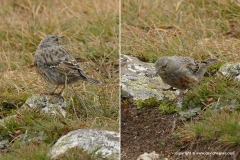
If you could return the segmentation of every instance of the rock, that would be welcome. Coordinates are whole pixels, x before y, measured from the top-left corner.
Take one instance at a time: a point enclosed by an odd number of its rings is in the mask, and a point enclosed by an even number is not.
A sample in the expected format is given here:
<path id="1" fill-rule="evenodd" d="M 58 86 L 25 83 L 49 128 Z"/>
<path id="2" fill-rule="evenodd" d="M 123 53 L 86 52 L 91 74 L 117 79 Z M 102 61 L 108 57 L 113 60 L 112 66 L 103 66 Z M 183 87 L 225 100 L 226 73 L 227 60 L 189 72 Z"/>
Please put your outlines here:
<path id="1" fill-rule="evenodd" d="M 171 88 L 170 87 L 170 86 L 164 83 L 159 76 L 155 77 L 155 70 L 154 65 L 153 63 L 149 63 L 143 62 L 138 59 L 137 58 L 126 55 L 121 55 L 121 89 L 122 91 L 121 96 L 124 98 L 132 98 L 135 100 L 141 99 L 144 100 L 152 97 L 156 97 L 159 101 L 165 98 L 173 99 L 177 93 L 178 92 L 167 91 L 163 91 L 163 89 Z"/>
<path id="2" fill-rule="evenodd" d="M 222 66 L 220 66 L 222 67 L 218 70 L 224 75 L 230 76 L 239 80 L 240 82 L 240 62 L 236 63 L 227 63 Z"/>
<path id="3" fill-rule="evenodd" d="M 160 155 L 158 154 L 154 151 L 150 153 L 146 153 L 146 152 L 138 157 L 137 160 L 159 160 L 160 159 Z"/>
<path id="4" fill-rule="evenodd" d="M 58 95 L 52 95 L 39 94 L 35 95 L 31 96 L 33 97 L 28 98 L 24 105 L 22 106 L 25 108 L 29 107 L 35 109 L 40 109 L 45 112 L 48 113 L 55 115 L 59 114 L 65 117 L 66 113 L 65 108 L 66 110 L 66 102 L 64 98 Z"/>
<path id="5" fill-rule="evenodd" d="M 5 140 L 1 140 L 0 143 L 0 149 L 2 149 L 6 148 L 9 144 L 10 143 L 8 139 L 3 139 Z"/>
<path id="6" fill-rule="evenodd" d="M 61 137 L 55 144 L 52 148 L 49 154 L 53 159 L 57 159 L 58 156 L 65 153 L 68 149 L 75 147 L 79 147 L 82 148 L 89 153 L 91 153 L 96 149 L 100 148 L 99 149 L 96 153 L 96 154 L 101 153 L 105 158 L 111 157 L 111 159 L 119 159 L 120 151 L 120 146 L 119 137 L 120 137 L 119 133 L 114 132 L 110 131 L 101 130 L 93 129 L 81 129 L 73 131 L 72 131 L 68 133 L 68 134 Z"/>
<path id="7" fill-rule="evenodd" d="M 180 119 L 185 120 L 189 119 L 197 115 L 201 112 L 201 107 L 197 107 L 195 108 L 194 108 L 182 111 L 179 112 L 180 118 Z"/>

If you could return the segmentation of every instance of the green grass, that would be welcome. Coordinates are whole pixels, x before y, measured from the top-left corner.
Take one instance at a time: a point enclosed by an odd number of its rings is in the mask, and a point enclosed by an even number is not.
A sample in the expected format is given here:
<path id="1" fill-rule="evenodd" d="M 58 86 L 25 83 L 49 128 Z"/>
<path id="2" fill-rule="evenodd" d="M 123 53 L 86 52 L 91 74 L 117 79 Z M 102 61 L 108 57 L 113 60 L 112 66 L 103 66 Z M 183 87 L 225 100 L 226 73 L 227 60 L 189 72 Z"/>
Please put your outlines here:
<path id="1" fill-rule="evenodd" d="M 183 141 L 187 140 L 191 142 L 197 141 L 210 142 L 216 141 L 219 144 L 223 146 L 236 146 L 240 145 L 240 125 L 239 127 L 240 113 L 238 112 L 227 112 L 223 111 L 218 113 L 211 113 L 210 111 L 202 116 L 203 120 L 197 122 L 197 121 L 186 124 L 184 127 L 179 129 L 178 132 Z"/>
<path id="2" fill-rule="evenodd" d="M 150 107 L 154 108 L 152 107 L 158 107 L 160 113 L 167 114 L 171 114 L 181 110 L 176 104 L 167 100 L 159 100 L 155 97 L 153 97 L 143 100 L 140 99 L 136 101 L 134 101 L 133 105 L 138 108 L 140 109 L 145 107 L 152 108 Z"/>
<path id="3" fill-rule="evenodd" d="M 50 146 L 46 144 L 42 143 L 31 143 L 28 145 L 22 145 L 17 142 L 15 142 L 16 144 L 10 149 L 11 154 L 4 154 L 6 155 L 1 154 L 0 157 L 1 160 L 17 160 L 15 159 L 22 160 L 33 160 L 31 159 L 40 160 L 51 160 L 51 159 L 48 155 L 48 151 L 50 148 Z"/>
<path id="4" fill-rule="evenodd" d="M 235 106 L 235 110 L 236 108 L 239 112 L 240 107 L 237 105 L 240 101 L 240 93 L 239 91 L 240 87 L 239 82 L 235 79 L 219 75 L 214 78 L 212 76 L 204 79 L 201 84 L 195 86 L 184 96 L 183 101 L 183 107 L 186 108 L 193 108 L 197 106 L 202 108 L 202 109 L 208 106 L 210 107 L 211 106 L 217 108 L 223 107 L 231 104 Z"/>
<path id="5" fill-rule="evenodd" d="M 200 121 L 194 121 L 187 123 L 181 128 L 179 128 L 179 134 L 183 141 L 187 139 L 193 142 L 196 141 L 212 142 L 215 141 L 222 146 L 236 146 L 240 145 L 240 136 L 238 133 L 240 129 L 239 124 L 240 117 L 239 114 L 240 91 L 239 93 L 240 86 L 238 81 L 234 79 L 221 76 L 219 76 L 213 79 L 205 79 L 202 84 L 195 87 L 185 95 L 183 102 L 183 108 L 190 108 L 201 107 L 202 111 L 199 114 Z"/>
<path id="6" fill-rule="evenodd" d="M 100 0 L 92 1 L 77 0 L 49 1 L 34 0 L 30 1 L 26 0 L 9 0 L 1 3 L 0 10 L 0 18 L 1 22 L 0 31 L 0 93 L 0 117 L 3 118 L 17 113 L 19 119 L 9 121 L 0 126 L 0 135 L 1 139 L 9 139 L 11 145 L 6 148 L 7 152 L 0 152 L 0 159 L 49 159 L 45 156 L 54 142 L 63 135 L 72 130 L 80 128 L 92 127 L 116 131 L 119 131 L 119 82 L 118 39 L 119 35 L 118 26 L 118 0 L 104 1 Z M 22 111 L 18 110 L 27 99 L 29 97 L 34 94 L 51 92 L 54 86 L 44 81 L 35 71 L 31 66 L 33 64 L 34 54 L 39 43 L 45 36 L 51 34 L 61 35 L 66 37 L 63 46 L 69 50 L 73 56 L 82 60 L 80 64 L 86 74 L 102 81 L 105 85 L 101 87 L 81 82 L 68 86 L 64 93 L 64 97 L 67 102 L 67 118 L 59 117 L 54 118 L 50 116 L 29 111 L 26 113 Z M 15 137 L 27 134 L 28 138 L 33 138 L 39 135 L 40 133 L 44 135 L 40 145 L 35 143 L 25 144 L 21 143 L 21 147 L 18 147 L 17 142 L 13 141 Z M 29 148 L 32 153 L 22 154 Z"/>
<path id="7" fill-rule="evenodd" d="M 192 143 L 203 141 L 211 143 L 216 141 L 221 145 L 239 145 L 239 128 L 237 124 L 239 120 L 239 82 L 235 80 L 221 76 L 217 72 L 221 65 L 228 62 L 232 63 L 240 61 L 240 56 L 238 53 L 240 49 L 240 23 L 239 19 L 240 13 L 240 5 L 239 1 L 215 0 L 210 1 L 206 0 L 183 0 L 185 1 L 173 0 L 168 1 L 160 0 L 155 0 L 151 1 L 143 0 L 122 0 L 122 53 L 125 54 L 135 56 L 144 61 L 149 62 L 155 62 L 161 56 L 171 56 L 175 55 L 191 57 L 197 59 L 217 58 L 219 62 L 211 67 L 209 71 L 211 76 L 205 77 L 200 85 L 195 86 L 184 96 L 183 103 L 183 109 L 200 107 L 204 110 L 200 113 L 200 120 L 191 122 L 186 121 L 184 125 L 178 130 L 182 139 L 190 139 Z M 165 111 L 173 111 L 167 104 L 160 105 L 160 110 Z M 211 115 L 204 114 L 206 110 L 212 110 Z M 140 109 L 144 102 L 137 102 Z M 231 108 L 236 112 L 231 114 Z M 223 108 L 220 114 L 219 108 Z"/>

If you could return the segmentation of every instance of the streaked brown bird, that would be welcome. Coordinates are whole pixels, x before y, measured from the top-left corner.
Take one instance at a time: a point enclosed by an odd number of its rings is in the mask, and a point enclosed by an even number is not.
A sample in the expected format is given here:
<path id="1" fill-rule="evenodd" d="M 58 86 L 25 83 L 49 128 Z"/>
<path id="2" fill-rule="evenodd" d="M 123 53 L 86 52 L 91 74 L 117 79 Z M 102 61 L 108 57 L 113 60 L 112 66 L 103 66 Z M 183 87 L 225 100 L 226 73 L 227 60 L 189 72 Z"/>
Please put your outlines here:
<path id="1" fill-rule="evenodd" d="M 55 92 L 58 88 L 60 85 L 64 85 L 60 93 L 59 94 L 61 95 L 67 84 L 73 83 L 79 81 L 77 80 L 81 80 L 100 85 L 101 83 L 100 81 L 89 77 L 84 73 L 80 66 L 77 62 L 70 54 L 66 49 L 61 46 L 60 45 L 60 39 L 61 37 L 54 35 L 50 35 L 46 37 L 40 42 L 35 54 L 34 65 L 39 73 L 49 82 L 56 85 L 56 87 L 52 93 L 53 94 L 55 94 Z"/>
<path id="2" fill-rule="evenodd" d="M 191 58 L 187 57 L 177 56 L 167 57 L 166 56 L 159 58 L 155 63 L 156 76 L 157 75 L 159 75 L 163 81 L 165 83 L 171 86 L 170 90 L 171 89 L 176 88 L 180 90 L 180 96 L 182 95 L 184 90 L 188 89 L 193 84 L 197 84 L 203 79 L 204 75 L 209 67 L 213 64 L 217 62 L 217 59 L 209 59 L 201 61 L 202 60 L 195 60 Z"/>

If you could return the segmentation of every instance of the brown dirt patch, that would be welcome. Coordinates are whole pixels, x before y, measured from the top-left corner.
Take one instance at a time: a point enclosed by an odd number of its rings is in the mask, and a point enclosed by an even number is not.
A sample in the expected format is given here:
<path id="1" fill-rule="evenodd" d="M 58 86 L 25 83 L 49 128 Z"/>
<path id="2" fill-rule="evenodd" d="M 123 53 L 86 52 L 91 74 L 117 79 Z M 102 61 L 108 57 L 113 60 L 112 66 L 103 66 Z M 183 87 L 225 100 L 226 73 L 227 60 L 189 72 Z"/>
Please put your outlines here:
<path id="1" fill-rule="evenodd" d="M 145 152 L 149 153 L 153 151 L 161 155 L 169 160 L 184 159 L 190 159 L 194 160 L 207 159 L 211 160 L 220 159 L 228 160 L 229 159 L 240 159 L 240 147 L 231 148 L 225 147 L 221 147 L 216 143 L 205 143 L 201 142 L 197 143 L 186 143 L 184 147 L 184 145 L 179 145 L 180 140 L 174 138 L 174 131 L 176 131 L 176 128 L 184 125 L 184 122 L 178 119 L 178 114 L 174 114 L 166 115 L 161 114 L 157 107 L 146 108 L 138 109 L 133 106 L 132 100 L 126 99 L 128 100 L 122 100 L 121 113 L 121 153 L 122 151 L 121 160 L 136 160 L 138 156 Z M 204 154 L 208 154 L 206 152 L 234 152 L 234 156 L 222 156 L 210 156 L 204 155 L 200 156 L 194 155 L 176 155 L 176 152 L 184 154 L 193 154 L 193 152 L 205 152 Z"/>

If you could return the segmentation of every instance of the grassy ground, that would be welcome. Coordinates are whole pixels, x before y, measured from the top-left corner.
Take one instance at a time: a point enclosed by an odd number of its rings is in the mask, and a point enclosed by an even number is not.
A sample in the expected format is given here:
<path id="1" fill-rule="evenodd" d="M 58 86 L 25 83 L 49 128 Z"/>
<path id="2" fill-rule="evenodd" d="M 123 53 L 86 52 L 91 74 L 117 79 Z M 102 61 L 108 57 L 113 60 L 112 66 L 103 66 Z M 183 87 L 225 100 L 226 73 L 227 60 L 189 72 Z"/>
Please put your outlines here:
<path id="1" fill-rule="evenodd" d="M 0 11 L 0 44 L 0 117 L 3 118 L 10 115 L 17 114 L 17 120 L 12 120 L 0 126 L 0 139 L 8 139 L 10 143 L 2 151 L 0 155 L 0 159 L 48 159 L 47 154 L 53 143 L 61 136 L 72 130 L 80 128 L 92 127 L 118 131 L 119 123 L 119 99 L 118 50 L 118 0 L 111 1 L 103 0 L 90 1 L 76 0 L 47 1 L 35 0 L 30 1 L 26 0 L 13 0 L 5 1 L 1 0 Z M 77 58 L 81 57 L 81 65 L 89 76 L 100 80 L 106 85 L 102 87 L 80 82 L 68 87 L 63 94 L 67 101 L 68 118 L 56 117 L 54 118 L 40 113 L 30 112 L 22 112 L 17 110 L 31 95 L 45 92 L 50 92 L 55 87 L 45 82 L 35 71 L 32 66 L 35 51 L 39 43 L 45 36 L 51 34 L 61 35 L 66 37 L 66 44 L 62 44 L 70 50 L 73 56 Z M 43 134 L 43 139 L 39 140 L 33 140 L 27 143 L 20 139 L 17 139 L 23 135 L 33 138 Z"/>
<path id="2" fill-rule="evenodd" d="M 238 20 L 240 11 L 239 2 L 222 0 L 220 1 L 207 1 L 201 0 L 193 1 L 187 0 L 181 1 L 171 0 L 166 2 L 164 1 L 153 1 L 141 0 L 135 1 L 127 0 L 123 0 L 122 19 L 122 47 L 123 53 L 134 55 L 147 61 L 154 62 L 159 56 L 168 55 L 187 55 L 196 58 L 203 59 L 208 57 L 217 58 L 223 62 L 230 61 L 239 61 L 240 57 L 237 53 L 239 49 L 239 41 L 236 37 L 240 37 L 239 33 L 240 29 Z"/>
<path id="3" fill-rule="evenodd" d="M 218 64 L 214 66 L 215 70 L 221 66 L 221 64 L 228 62 L 239 62 L 240 56 L 238 53 L 240 48 L 240 23 L 239 19 L 240 13 L 240 4 L 238 1 L 218 0 L 197 0 L 193 1 L 189 0 L 172 0 L 168 1 L 160 0 L 149 1 L 145 0 L 123 0 L 122 9 L 122 53 L 135 56 L 144 61 L 151 62 L 155 62 L 159 56 L 171 56 L 175 55 L 188 56 L 196 59 L 215 58 L 219 60 Z M 210 143 L 217 142 L 216 145 L 225 146 L 240 146 L 239 125 L 240 118 L 239 113 L 239 83 L 231 79 L 224 78 L 220 75 L 215 75 L 205 79 L 202 84 L 191 91 L 185 96 L 184 105 L 194 107 L 202 107 L 203 112 L 200 116 L 198 121 L 187 121 L 182 127 L 177 130 L 179 137 L 192 143 L 201 142 L 208 142 Z M 220 112 L 212 111 L 210 106 L 220 107 L 233 106 L 237 108 L 236 110 L 227 109 Z M 210 111 L 205 113 L 206 109 Z"/>

